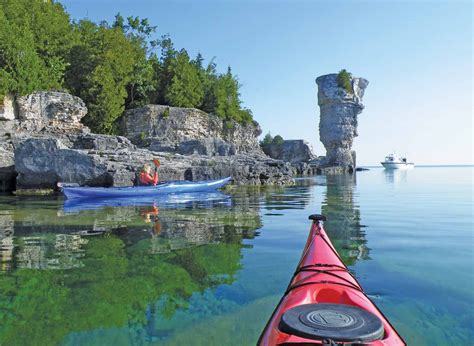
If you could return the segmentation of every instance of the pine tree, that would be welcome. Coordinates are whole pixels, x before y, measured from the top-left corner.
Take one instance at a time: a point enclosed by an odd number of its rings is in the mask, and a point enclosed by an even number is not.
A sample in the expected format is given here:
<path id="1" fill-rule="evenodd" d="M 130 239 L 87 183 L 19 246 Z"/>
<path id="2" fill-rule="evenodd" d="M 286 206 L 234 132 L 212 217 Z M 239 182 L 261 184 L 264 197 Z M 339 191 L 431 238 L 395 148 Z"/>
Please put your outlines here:
<path id="1" fill-rule="evenodd" d="M 182 49 L 177 55 L 172 65 L 172 76 L 170 85 L 165 94 L 165 100 L 170 106 L 185 107 L 197 107 L 201 105 L 204 94 L 201 82 L 196 68 L 190 61 L 186 50 Z"/>

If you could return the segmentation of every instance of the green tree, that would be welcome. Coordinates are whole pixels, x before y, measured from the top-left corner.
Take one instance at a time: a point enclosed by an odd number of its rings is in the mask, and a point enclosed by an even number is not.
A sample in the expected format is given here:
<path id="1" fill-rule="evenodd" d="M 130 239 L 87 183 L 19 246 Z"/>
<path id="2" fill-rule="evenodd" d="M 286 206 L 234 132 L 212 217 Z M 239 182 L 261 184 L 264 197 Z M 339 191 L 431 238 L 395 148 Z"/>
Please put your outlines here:
<path id="1" fill-rule="evenodd" d="M 130 104 L 135 104 L 136 100 L 147 102 L 146 94 L 151 88 L 152 71 L 146 60 L 146 48 L 141 37 L 131 34 L 126 35 L 123 30 L 120 18 L 117 17 L 115 26 L 109 26 L 106 22 L 99 25 L 86 20 L 81 21 L 75 26 L 80 38 L 79 43 L 71 49 L 69 58 L 70 66 L 66 74 L 66 83 L 72 92 L 82 98 L 87 104 L 89 111 L 84 120 L 85 124 L 91 127 L 94 131 L 102 133 L 114 133 L 114 122 L 124 111 L 127 98 Z"/>
<path id="2" fill-rule="evenodd" d="M 151 94 L 155 91 L 154 78 L 154 73 L 153 66 L 151 62 L 145 59 L 139 61 L 134 64 L 132 73 L 132 77 L 131 81 L 127 84 L 127 94 L 126 109 L 140 107 L 150 102 Z"/>
<path id="3" fill-rule="evenodd" d="M 152 63 L 154 71 L 154 79 L 156 83 L 156 92 L 152 98 L 152 102 L 160 104 L 167 104 L 165 97 L 169 87 L 171 85 L 173 76 L 173 68 L 175 59 L 178 52 L 174 48 L 173 43 L 169 35 L 163 35 L 159 41 L 158 39 L 158 45 L 161 50 L 161 54 L 160 59 L 156 59 Z"/>
<path id="4" fill-rule="evenodd" d="M 154 77 L 153 63 L 156 56 L 153 52 L 154 44 L 147 45 L 147 41 L 152 33 L 156 32 L 156 27 L 149 24 L 147 19 L 141 19 L 137 17 L 128 17 L 126 22 L 120 14 L 117 13 L 113 27 L 119 27 L 136 50 L 135 61 L 131 75 L 131 79 L 126 88 L 127 90 L 126 108 L 133 108 L 142 106 L 150 101 L 152 94 L 156 88 Z"/>
<path id="5" fill-rule="evenodd" d="M 353 93 L 352 80 L 352 75 L 344 69 L 343 69 L 338 73 L 337 78 L 337 80 L 338 86 L 344 89 L 349 93 Z"/>
<path id="6" fill-rule="evenodd" d="M 273 138 L 272 143 L 273 144 L 278 145 L 282 145 L 284 142 L 284 140 L 282 136 L 278 135 L 277 135 Z"/>
<path id="7" fill-rule="evenodd" d="M 0 9 L 0 94 L 12 93 L 16 95 L 23 95 L 38 90 L 58 89 L 62 88 L 64 71 L 67 66 L 65 55 L 75 40 L 70 22 L 69 17 L 60 4 L 53 2 L 48 2 L 33 0 L 26 1 L 3 0 Z"/>
<path id="8" fill-rule="evenodd" d="M 165 99 L 167 103 L 172 106 L 183 107 L 199 107 L 202 103 L 204 94 L 201 81 L 198 74 L 198 69 L 191 63 L 186 50 L 182 49 L 176 56 L 171 66 L 172 74 L 171 82 L 165 93 Z"/>
<path id="9" fill-rule="evenodd" d="M 273 138 L 270 132 L 268 132 L 265 136 L 263 140 L 261 142 L 260 140 L 260 145 L 263 146 L 269 145 L 272 144 L 273 140 Z"/>
<path id="10" fill-rule="evenodd" d="M 200 108 L 204 111 L 208 113 L 215 112 L 216 106 L 216 99 L 217 85 L 218 75 L 216 69 L 216 64 L 213 57 L 206 67 L 201 73 L 204 93 L 203 100 L 202 104 Z"/>

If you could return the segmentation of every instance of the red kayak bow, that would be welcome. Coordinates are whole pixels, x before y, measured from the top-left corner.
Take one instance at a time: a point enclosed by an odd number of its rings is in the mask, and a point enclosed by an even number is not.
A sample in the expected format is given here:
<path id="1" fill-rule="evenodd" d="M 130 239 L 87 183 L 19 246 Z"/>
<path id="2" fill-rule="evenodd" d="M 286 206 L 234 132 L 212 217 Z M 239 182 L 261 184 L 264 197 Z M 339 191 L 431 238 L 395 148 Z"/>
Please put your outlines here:
<path id="1" fill-rule="evenodd" d="M 309 217 L 313 222 L 302 256 L 295 273 L 285 293 L 267 324 L 258 341 L 258 345 L 308 345 L 312 344 L 333 345 L 361 344 L 368 345 L 407 345 L 381 312 L 365 293 L 356 279 L 349 271 L 338 254 L 320 223 L 326 220 L 324 216 L 315 214 Z"/>

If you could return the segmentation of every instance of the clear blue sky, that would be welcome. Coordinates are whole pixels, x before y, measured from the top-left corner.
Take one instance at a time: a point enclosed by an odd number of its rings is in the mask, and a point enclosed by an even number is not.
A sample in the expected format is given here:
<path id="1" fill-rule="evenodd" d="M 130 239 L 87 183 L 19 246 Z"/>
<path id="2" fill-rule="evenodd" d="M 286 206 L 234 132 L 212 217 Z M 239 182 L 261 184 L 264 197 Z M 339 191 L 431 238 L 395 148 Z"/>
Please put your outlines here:
<path id="1" fill-rule="evenodd" d="M 112 21 L 118 11 L 125 17 L 131 15 L 147 18 L 157 27 L 157 35 L 170 34 L 177 48 L 185 47 L 192 56 L 201 52 L 207 60 L 215 56 L 218 67 L 223 73 L 229 64 L 243 86 L 241 91 L 245 106 L 249 107 L 265 133 L 280 134 L 286 139 L 304 139 L 310 142 L 319 156 L 325 153 L 318 134 L 319 110 L 317 103 L 317 87 L 314 81 L 317 76 L 338 71 L 344 67 L 355 75 L 367 78 L 370 82 L 364 99 L 365 109 L 359 117 L 359 134 L 354 143 L 359 165 L 377 164 L 388 153 L 394 150 L 418 164 L 473 164 L 472 73 L 472 3 L 468 1 L 266 1 L 181 1 L 69 0 L 61 1 L 74 19 L 88 18 L 95 21 L 104 20 Z"/>

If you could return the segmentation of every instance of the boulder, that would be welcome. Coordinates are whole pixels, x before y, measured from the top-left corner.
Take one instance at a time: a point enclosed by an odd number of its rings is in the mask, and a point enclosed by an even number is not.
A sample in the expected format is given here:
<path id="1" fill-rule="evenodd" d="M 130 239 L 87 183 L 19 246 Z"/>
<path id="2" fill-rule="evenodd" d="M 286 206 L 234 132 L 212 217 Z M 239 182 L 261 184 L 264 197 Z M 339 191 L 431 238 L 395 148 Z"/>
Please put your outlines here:
<path id="1" fill-rule="evenodd" d="M 0 169 L 10 167 L 14 165 L 14 159 L 13 146 L 6 142 L 0 142 Z"/>
<path id="2" fill-rule="evenodd" d="M 15 115 L 14 102 L 13 97 L 10 95 L 6 95 L 0 103 L 0 121 L 4 121 L 13 120 L 15 119 Z"/>
<path id="3" fill-rule="evenodd" d="M 369 82 L 363 78 L 352 78 L 352 87 L 353 91 L 349 92 L 343 88 L 339 87 L 337 80 L 337 74 L 328 74 L 317 78 L 316 82 L 318 86 L 318 104 L 320 108 L 320 118 L 319 129 L 320 139 L 326 149 L 326 166 L 338 166 L 342 167 L 346 170 L 352 170 L 356 167 L 355 156 L 352 151 L 353 138 L 357 136 L 357 116 L 361 113 L 364 108 L 362 101 L 365 89 Z"/>
<path id="4" fill-rule="evenodd" d="M 58 182 L 74 182 L 83 185 L 94 185 L 99 186 L 106 185 L 110 185 L 110 179 L 108 179 L 106 163 L 100 157 L 88 155 L 84 152 L 67 148 L 60 140 L 52 138 L 46 139 L 37 139 L 31 138 L 20 143 L 15 150 L 15 168 L 18 174 L 17 181 L 17 187 L 22 189 L 33 188 L 54 188 Z"/>
<path id="5" fill-rule="evenodd" d="M 263 150 L 266 154 L 272 158 L 295 164 L 304 162 L 308 162 L 312 160 L 316 157 L 313 152 L 311 145 L 307 142 L 303 140 L 286 140 L 280 144 L 276 144 L 276 143 L 263 146 Z"/>
<path id="6" fill-rule="evenodd" d="M 63 92 L 37 92 L 35 93 L 17 98 L 16 102 L 18 106 L 18 117 L 20 121 L 24 121 L 32 123 L 36 125 L 38 131 L 46 127 L 54 128 L 59 127 L 71 132 L 73 130 L 81 130 L 85 127 L 79 122 L 87 113 L 87 109 L 84 102 L 79 98 Z"/>

